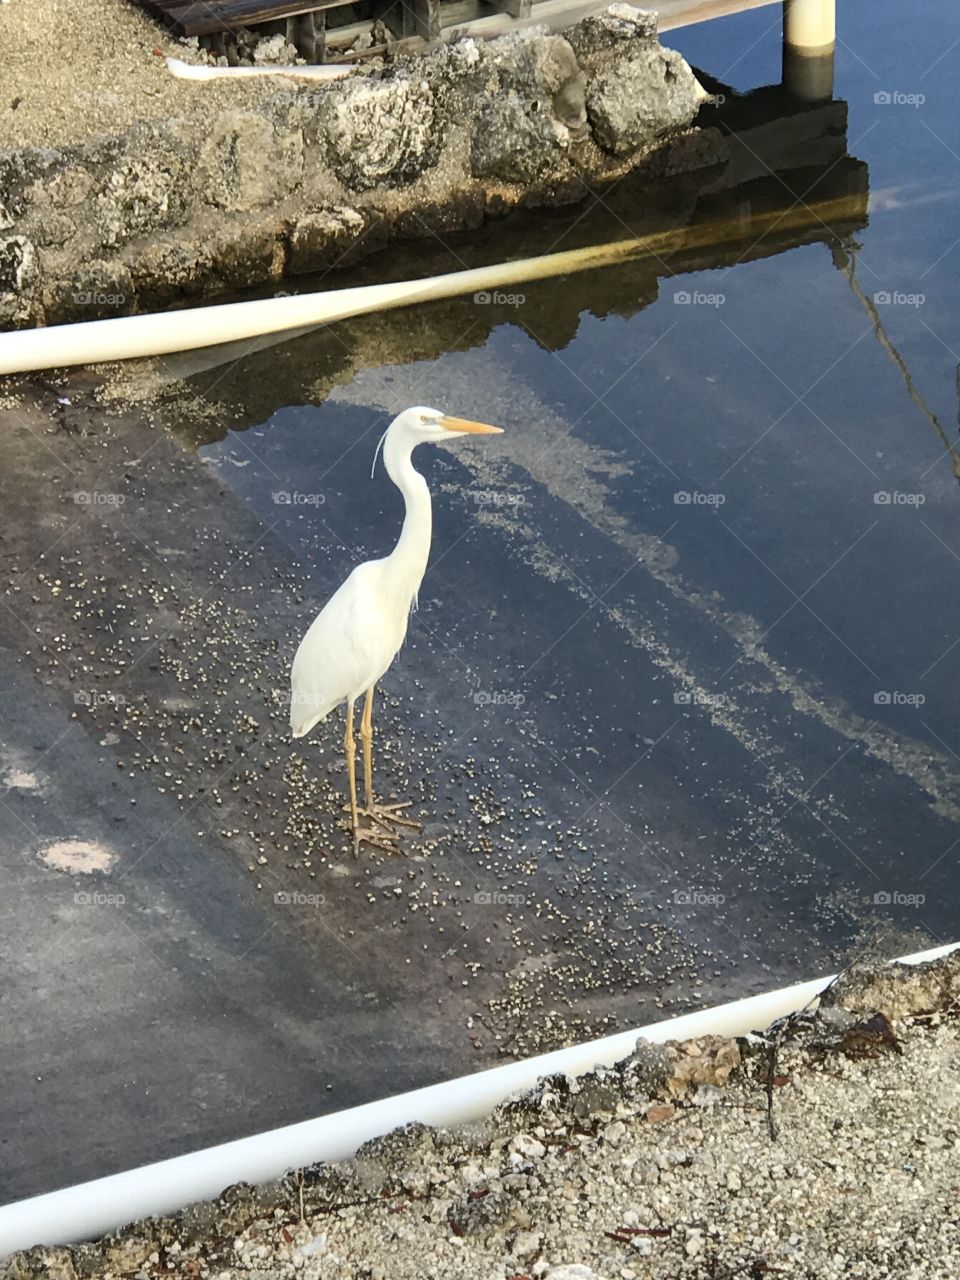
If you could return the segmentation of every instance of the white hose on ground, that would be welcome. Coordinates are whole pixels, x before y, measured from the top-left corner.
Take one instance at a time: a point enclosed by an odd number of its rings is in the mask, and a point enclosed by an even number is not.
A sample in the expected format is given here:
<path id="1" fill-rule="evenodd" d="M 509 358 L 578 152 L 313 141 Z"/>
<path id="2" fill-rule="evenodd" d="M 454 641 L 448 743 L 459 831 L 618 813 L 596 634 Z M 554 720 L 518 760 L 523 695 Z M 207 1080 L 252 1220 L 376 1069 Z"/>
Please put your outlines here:
<path id="1" fill-rule="evenodd" d="M 559 1072 L 575 1077 L 601 1065 L 612 1065 L 631 1053 L 639 1036 L 655 1043 L 713 1034 L 731 1037 L 767 1028 L 770 1023 L 810 1004 L 835 978 L 831 975 L 678 1017 L 306 1121 L 0 1207 L 0 1256 L 39 1243 L 50 1245 L 90 1239 L 144 1217 L 172 1213 L 194 1201 L 216 1197 L 228 1185 L 241 1181 L 263 1183 L 319 1161 L 339 1161 L 352 1155 L 362 1143 L 413 1122 L 448 1128 L 486 1116 L 499 1102 L 534 1085 L 542 1077 Z M 960 942 L 899 958 L 895 963 L 917 964 L 943 957 L 960 947 Z"/>
<path id="2" fill-rule="evenodd" d="M 794 228 L 822 227 L 852 215 L 850 198 L 841 197 L 757 215 L 746 228 L 738 217 L 651 234 L 646 236 L 450 273 L 420 280 L 366 286 L 93 321 L 0 333 L 0 374 L 129 359 L 213 346 L 293 329 L 305 329 L 361 314 L 469 294 L 486 294 L 511 285 L 599 268 L 638 256 L 651 255 L 668 271 L 664 255 L 744 240 L 754 241 L 767 232 L 785 234 Z"/>
<path id="3" fill-rule="evenodd" d="M 207 81 L 216 79 L 258 76 L 284 76 L 293 78 L 329 81 L 345 78 L 358 70 L 354 65 L 327 64 L 313 65 L 286 64 L 247 66 L 228 66 L 192 64 L 168 55 L 165 59 L 168 70 L 177 78 L 198 81 Z"/>

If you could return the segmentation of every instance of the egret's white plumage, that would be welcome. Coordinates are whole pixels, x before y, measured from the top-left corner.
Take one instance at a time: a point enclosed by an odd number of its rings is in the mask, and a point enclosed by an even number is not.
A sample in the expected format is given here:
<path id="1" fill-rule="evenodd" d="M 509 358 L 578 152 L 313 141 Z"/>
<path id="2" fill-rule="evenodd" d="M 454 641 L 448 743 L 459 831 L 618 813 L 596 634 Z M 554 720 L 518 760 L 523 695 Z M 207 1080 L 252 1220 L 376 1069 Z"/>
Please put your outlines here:
<path id="1" fill-rule="evenodd" d="M 294 737 L 302 737 L 342 702 L 353 703 L 378 681 L 391 664 L 405 637 L 409 604 L 405 610 L 391 608 L 384 599 L 383 572 L 388 559 L 363 563 L 353 570 L 311 625 L 298 648 L 292 671 L 291 728 Z"/>
<path id="2" fill-rule="evenodd" d="M 363 740 L 367 801 L 365 814 L 375 821 L 404 821 L 373 803 L 370 756 L 372 733 L 372 695 L 375 684 L 388 669 L 404 641 L 409 617 L 428 562 L 432 529 L 430 492 L 422 475 L 413 467 L 412 452 L 418 444 L 470 433 L 496 433 L 499 428 L 447 416 L 435 409 L 417 407 L 406 410 L 393 420 L 383 438 L 384 467 L 405 498 L 405 516 L 399 540 L 389 556 L 360 564 L 336 591 L 309 628 L 298 649 L 292 668 L 291 727 L 294 737 L 302 737 L 342 702 L 347 702 L 347 756 L 355 846 L 362 837 L 387 848 L 392 835 L 360 830 L 356 804 L 352 725 L 354 704 L 361 695 L 368 694 L 360 733 Z"/>

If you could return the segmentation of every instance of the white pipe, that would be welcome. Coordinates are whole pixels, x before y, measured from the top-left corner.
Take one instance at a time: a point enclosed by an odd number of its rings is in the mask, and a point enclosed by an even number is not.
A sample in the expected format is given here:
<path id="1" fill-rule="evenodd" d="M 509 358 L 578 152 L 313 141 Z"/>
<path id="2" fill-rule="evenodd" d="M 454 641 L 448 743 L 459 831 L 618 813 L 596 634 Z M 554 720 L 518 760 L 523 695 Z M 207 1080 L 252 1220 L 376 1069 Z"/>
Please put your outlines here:
<path id="1" fill-rule="evenodd" d="M 661 255 L 743 239 L 746 231 L 739 217 L 667 231 L 632 239 L 451 273 L 426 279 L 248 301 L 153 314 L 131 316 L 0 333 L 0 374 L 136 358 L 201 348 L 293 329 L 309 328 L 360 314 L 473 293 L 488 293 L 505 286 L 608 266 L 641 254 Z M 759 237 L 769 230 L 782 235 L 793 227 L 827 223 L 851 215 L 849 199 L 842 197 L 755 216 L 749 227 L 750 237 Z"/>
<path id="2" fill-rule="evenodd" d="M 385 1099 L 0 1207 L 0 1256 L 41 1243 L 49 1245 L 92 1238 L 141 1218 L 175 1212 L 193 1201 L 217 1197 L 226 1186 L 241 1180 L 256 1184 L 278 1178 L 291 1169 L 349 1158 L 363 1143 L 413 1121 L 448 1128 L 482 1117 L 509 1096 L 533 1086 L 540 1078 L 559 1071 L 575 1077 L 601 1064 L 612 1065 L 631 1053 L 639 1036 L 655 1043 L 713 1034 L 730 1037 L 747 1034 L 811 1003 L 835 979 L 832 975 L 660 1022 Z M 917 964 L 942 957 L 960 947 L 954 943 L 904 957 L 892 963 Z"/>
<path id="3" fill-rule="evenodd" d="M 177 78 L 198 81 L 207 81 L 222 78 L 239 78 L 255 76 L 284 76 L 293 78 L 331 80 L 340 79 L 352 74 L 358 69 L 355 65 L 325 64 L 318 65 L 306 64 L 292 64 L 245 66 L 227 66 L 195 64 L 188 63 L 168 55 L 165 59 L 168 70 Z"/>
<path id="4" fill-rule="evenodd" d="M 835 44 L 836 32 L 835 0 L 784 0 L 783 19 L 783 38 L 786 45 L 809 54 L 819 54 L 832 48 Z"/>

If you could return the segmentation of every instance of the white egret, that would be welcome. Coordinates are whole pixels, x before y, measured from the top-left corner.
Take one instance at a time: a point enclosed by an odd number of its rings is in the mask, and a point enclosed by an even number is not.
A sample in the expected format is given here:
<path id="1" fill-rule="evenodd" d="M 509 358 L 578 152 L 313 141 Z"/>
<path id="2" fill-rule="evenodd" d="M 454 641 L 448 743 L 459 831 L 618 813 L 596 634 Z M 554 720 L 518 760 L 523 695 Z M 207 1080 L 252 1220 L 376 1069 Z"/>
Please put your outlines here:
<path id="1" fill-rule="evenodd" d="M 413 467 L 412 452 L 419 443 L 444 441 L 465 434 L 500 434 L 498 427 L 446 415 L 438 410 L 420 406 L 405 410 L 393 420 L 381 440 L 386 471 L 404 496 L 405 516 L 399 540 L 390 555 L 358 565 L 325 605 L 302 639 L 292 666 L 291 727 L 294 737 L 302 737 L 341 703 L 346 702 L 345 748 L 355 855 L 361 840 L 393 852 L 394 825 L 420 827 L 401 813 L 413 802 L 386 805 L 375 802 L 372 779 L 373 702 L 375 685 L 392 663 L 405 638 L 409 616 L 426 569 L 431 542 L 431 497 L 425 478 Z M 355 701 L 366 694 L 360 729 L 364 762 L 365 806 L 358 808 L 353 720 Z M 361 816 L 371 824 L 362 827 Z"/>

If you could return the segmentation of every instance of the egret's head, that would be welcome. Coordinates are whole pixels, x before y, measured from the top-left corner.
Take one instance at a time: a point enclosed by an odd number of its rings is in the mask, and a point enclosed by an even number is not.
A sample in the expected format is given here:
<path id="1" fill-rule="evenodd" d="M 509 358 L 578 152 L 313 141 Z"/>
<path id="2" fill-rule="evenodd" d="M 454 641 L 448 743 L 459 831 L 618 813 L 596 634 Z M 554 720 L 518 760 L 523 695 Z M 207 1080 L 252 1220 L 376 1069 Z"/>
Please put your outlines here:
<path id="1" fill-rule="evenodd" d="M 472 434 L 498 434 L 502 432 L 501 428 L 470 420 L 450 416 L 439 410 L 423 406 L 416 406 L 401 413 L 391 426 L 402 426 L 402 430 L 419 443 L 428 441 L 439 442 L 463 435 Z"/>

